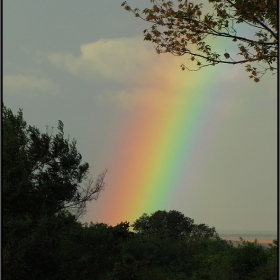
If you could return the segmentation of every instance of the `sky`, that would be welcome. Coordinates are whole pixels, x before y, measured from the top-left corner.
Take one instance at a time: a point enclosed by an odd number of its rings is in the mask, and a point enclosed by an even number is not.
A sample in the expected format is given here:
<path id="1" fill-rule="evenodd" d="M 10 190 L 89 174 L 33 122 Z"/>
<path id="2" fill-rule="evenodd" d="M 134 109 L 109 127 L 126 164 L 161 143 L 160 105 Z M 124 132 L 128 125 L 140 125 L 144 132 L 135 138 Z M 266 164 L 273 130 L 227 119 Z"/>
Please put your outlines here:
<path id="1" fill-rule="evenodd" d="M 123 221 L 133 222 L 144 213 L 150 214 L 158 210 L 176 210 L 193 219 L 195 223 L 205 223 L 219 230 L 262 231 L 277 231 L 277 78 L 269 73 L 258 83 L 251 82 L 243 66 L 215 66 L 192 72 L 180 70 L 180 64 L 189 62 L 186 57 L 175 57 L 169 54 L 156 54 L 152 44 L 143 40 L 142 31 L 150 26 L 121 8 L 122 1 L 97 0 L 85 1 L 63 0 L 58 1 L 4 0 L 3 5 L 3 102 L 16 113 L 22 107 L 26 122 L 45 132 L 46 126 L 57 128 L 58 120 L 63 120 L 65 134 L 77 140 L 77 147 L 84 160 L 89 163 L 92 176 L 96 177 L 107 168 L 106 184 L 97 201 L 89 203 L 83 222 L 101 222 L 114 225 Z M 151 5 L 149 0 L 129 0 L 129 5 L 142 9 Z M 230 47 L 213 42 L 214 46 L 221 52 Z"/>

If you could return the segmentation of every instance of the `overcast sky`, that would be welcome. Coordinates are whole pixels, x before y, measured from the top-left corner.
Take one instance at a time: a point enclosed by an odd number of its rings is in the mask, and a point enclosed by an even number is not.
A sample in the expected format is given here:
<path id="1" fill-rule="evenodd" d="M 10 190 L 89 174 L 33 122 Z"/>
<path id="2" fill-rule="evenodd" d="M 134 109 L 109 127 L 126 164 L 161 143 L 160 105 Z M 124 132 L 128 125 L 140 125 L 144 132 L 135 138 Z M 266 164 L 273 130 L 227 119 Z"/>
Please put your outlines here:
<path id="1" fill-rule="evenodd" d="M 104 222 L 110 222 L 108 216 L 118 212 L 109 206 L 115 205 L 112 200 L 117 200 L 124 204 L 117 191 L 119 179 L 128 175 L 118 167 L 118 160 L 122 160 L 120 153 L 124 142 L 134 147 L 133 128 L 129 122 L 140 110 L 159 112 L 172 101 L 174 93 L 183 94 L 181 88 L 186 88 L 186 94 L 193 95 L 199 93 L 201 97 L 195 106 L 200 113 L 193 112 L 188 118 L 188 122 L 199 124 L 199 130 L 188 130 L 195 143 L 187 154 L 176 184 L 169 187 L 174 190 L 172 198 L 160 200 L 162 194 L 157 186 L 158 200 L 153 204 L 152 197 L 140 201 L 139 212 L 130 208 L 116 218 L 119 222 L 139 217 L 142 213 L 162 209 L 175 209 L 194 219 L 196 223 L 205 223 L 218 229 L 276 231 L 277 227 L 277 103 L 277 78 L 269 73 L 258 83 L 253 83 L 244 70 L 244 66 L 217 66 L 197 72 L 180 71 L 180 63 L 188 63 L 185 57 L 177 58 L 167 54 L 157 55 L 150 43 L 143 41 L 142 32 L 149 25 L 127 12 L 120 6 L 123 1 L 95 0 L 62 0 L 58 1 L 4 0 L 3 44 L 4 78 L 3 94 L 4 104 L 15 112 L 21 107 L 28 124 L 34 125 L 44 131 L 47 125 L 57 127 L 58 120 L 62 120 L 65 126 L 65 134 L 77 139 L 78 150 L 90 165 L 90 171 L 94 177 L 107 168 L 106 187 L 97 202 L 92 202 L 83 221 L 102 222 L 103 212 L 107 211 L 107 218 Z M 130 6 L 143 8 L 150 5 L 149 0 L 129 0 Z M 151 130 L 146 139 L 154 137 Z M 185 121 L 180 123 L 183 132 Z M 127 189 L 135 186 L 131 182 Z M 175 147 L 169 146 L 171 152 Z M 142 165 L 150 164 L 142 161 Z"/>

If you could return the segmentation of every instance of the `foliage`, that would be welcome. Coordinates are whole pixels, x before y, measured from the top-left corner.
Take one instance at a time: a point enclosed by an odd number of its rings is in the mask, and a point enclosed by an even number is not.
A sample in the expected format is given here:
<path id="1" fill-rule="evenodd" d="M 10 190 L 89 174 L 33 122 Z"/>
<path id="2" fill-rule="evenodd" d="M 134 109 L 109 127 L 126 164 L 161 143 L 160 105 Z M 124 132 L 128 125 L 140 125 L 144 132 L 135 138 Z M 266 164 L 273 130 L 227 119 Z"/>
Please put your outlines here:
<path id="1" fill-rule="evenodd" d="M 19 222 L 18 218 L 13 220 L 17 222 L 12 224 L 17 231 L 21 230 L 21 232 L 14 232 L 4 224 L 4 244 L 3 253 L 4 257 L 3 266 L 3 273 L 4 279 L 61 279 L 61 270 L 59 269 L 63 261 L 61 257 L 61 247 L 62 241 L 67 235 L 72 233 L 74 229 L 81 228 L 79 224 L 75 222 L 75 216 L 61 212 L 59 215 L 51 217 L 41 217 L 31 224 L 27 225 L 23 228 L 18 226 Z"/>
<path id="2" fill-rule="evenodd" d="M 15 116 L 12 111 L 3 105 L 2 110 L 3 145 L 3 182 L 2 186 L 3 224 L 3 265 L 4 279 L 68 279 L 63 276 L 63 252 L 68 251 L 62 246 L 68 239 L 75 240 L 75 236 L 84 234 L 83 227 L 76 221 L 85 211 L 86 202 L 96 199 L 104 186 L 104 179 L 106 172 L 100 174 L 93 185 L 93 179 L 88 177 L 89 163 L 81 163 L 82 157 L 76 148 L 76 140 L 64 139 L 63 123 L 59 120 L 58 134 L 42 133 L 36 128 L 26 124 L 21 109 Z"/>
<path id="3" fill-rule="evenodd" d="M 197 248 L 197 252 L 193 257 L 191 261 L 194 272 L 191 279 L 194 280 L 199 279 L 232 280 L 245 279 L 243 280 L 260 279 L 276 279 L 277 275 L 277 270 L 268 266 L 271 253 L 271 249 L 268 249 L 257 243 L 257 239 L 255 242 L 246 242 L 241 237 L 241 243 L 236 248 L 230 243 L 220 240 L 205 240 L 201 242 Z M 273 264 L 276 268 L 277 262 L 275 258 Z"/>
<path id="4" fill-rule="evenodd" d="M 267 252 L 267 260 L 266 264 L 258 267 L 257 269 L 256 276 L 255 280 L 275 280 L 280 278 L 278 278 L 279 270 L 279 258 L 278 243 L 278 239 L 274 240 L 272 244 L 268 244 L 271 246 Z"/>
<path id="5" fill-rule="evenodd" d="M 88 177 L 89 167 L 88 163 L 81 163 L 82 157 L 76 148 L 76 140 L 64 139 L 63 124 L 60 120 L 58 123 L 58 132 L 56 136 L 51 133 L 41 133 L 36 127 L 28 126 L 24 120 L 21 109 L 15 116 L 11 110 L 3 106 L 2 111 L 3 125 L 3 207 L 5 216 L 20 217 L 24 216 L 35 219 L 41 216 L 51 216 L 63 210 L 67 210 L 74 214 L 77 218 L 84 214 L 86 203 L 94 199 L 97 199 L 100 192 L 104 187 L 104 179 L 106 172 L 99 175 L 95 183 L 92 178 Z"/>
<path id="6" fill-rule="evenodd" d="M 191 238 L 198 239 L 198 240 L 202 240 L 214 238 L 219 238 L 218 234 L 213 226 L 211 229 L 208 225 L 202 224 L 197 224 L 199 225 L 194 225 L 193 230 L 192 228 Z"/>
<path id="7" fill-rule="evenodd" d="M 157 235 L 158 236 L 162 236 L 166 235 L 174 239 L 181 239 L 181 240 L 190 238 L 195 239 L 218 238 L 215 228 L 210 228 L 204 224 L 197 225 L 193 223 L 194 221 L 193 219 L 186 217 L 178 211 L 172 210 L 168 212 L 164 210 L 164 211 L 159 210 L 150 215 L 144 214 L 132 224 L 134 230 L 138 233 L 149 236 Z"/>
<path id="8" fill-rule="evenodd" d="M 267 249 L 256 243 L 243 242 L 237 247 L 219 238 L 189 239 L 175 239 L 167 235 L 144 235 L 140 233 L 129 232 L 129 225 L 126 221 L 115 226 L 99 223 L 82 224 L 76 221 L 74 216 L 66 213 L 62 213 L 51 218 L 43 218 L 38 221 L 32 231 L 21 236 L 20 243 L 11 245 L 14 249 L 4 248 L 3 253 L 4 260 L 3 271 L 4 279 L 68 279 L 72 280 L 77 279 L 86 280 L 90 279 L 101 280 L 147 280 L 151 279 L 196 280 L 208 279 L 213 280 L 260 280 L 277 279 L 278 246 L 276 242 Z"/>
<path id="9" fill-rule="evenodd" d="M 236 266 L 240 271 L 240 273 L 245 274 L 254 273 L 257 267 L 261 266 L 265 264 L 267 260 L 267 255 L 264 249 L 261 245 L 257 243 L 256 239 L 255 242 L 247 242 L 241 238 L 240 237 L 241 243 L 242 244 L 238 244 L 238 250 L 235 250 L 235 255 L 234 262 Z"/>
<path id="10" fill-rule="evenodd" d="M 274 0 L 251 0 L 247 1 L 239 0 L 207 0 L 213 5 L 213 9 L 212 13 L 203 12 L 203 4 L 195 4 L 186 0 L 179 0 L 176 6 L 175 1 L 157 0 L 150 0 L 154 5 L 150 8 L 145 8 L 140 15 L 139 8 L 133 9 L 125 2 L 121 3 L 125 10 L 133 12 L 135 16 L 140 18 L 152 24 L 150 31 L 144 29 L 144 40 L 151 41 L 154 45 L 157 53 L 170 53 L 177 56 L 187 55 L 191 61 L 196 62 L 197 67 L 194 71 L 201 69 L 202 67 L 219 64 L 242 64 L 246 63 L 246 71 L 250 73 L 250 77 L 256 82 L 269 70 L 273 73 L 277 73 L 278 49 L 278 1 Z M 223 54 L 213 48 L 214 41 L 211 43 L 211 38 L 216 40 L 219 46 L 224 45 L 227 41 L 231 41 L 234 49 L 229 51 L 225 50 Z M 182 70 L 189 69 L 185 64 L 181 65 Z M 246 35 L 242 34 L 247 30 Z"/>

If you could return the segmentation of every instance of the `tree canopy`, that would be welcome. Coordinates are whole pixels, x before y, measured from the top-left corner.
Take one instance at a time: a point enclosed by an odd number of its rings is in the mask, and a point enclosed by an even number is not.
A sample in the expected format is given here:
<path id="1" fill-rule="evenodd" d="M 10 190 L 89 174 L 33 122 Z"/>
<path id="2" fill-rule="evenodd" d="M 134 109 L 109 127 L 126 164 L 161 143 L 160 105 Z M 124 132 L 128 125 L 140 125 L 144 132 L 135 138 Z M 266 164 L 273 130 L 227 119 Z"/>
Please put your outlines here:
<path id="1" fill-rule="evenodd" d="M 189 60 L 196 63 L 196 67 L 192 69 L 185 64 L 181 64 L 182 70 L 189 69 L 187 70 L 196 71 L 207 66 L 221 64 L 242 64 L 246 63 L 245 70 L 249 73 L 249 77 L 258 82 L 267 71 L 271 71 L 274 75 L 277 71 L 278 53 L 278 0 L 208 0 L 213 6 L 211 13 L 203 11 L 203 4 L 197 4 L 184 0 L 171 1 L 161 0 L 150 0 L 154 5 L 150 8 L 145 8 L 141 13 L 138 8 L 132 9 L 125 0 L 122 4 L 127 11 L 134 13 L 135 17 L 138 17 L 152 24 L 150 30 L 144 29 L 144 40 L 152 42 L 157 53 L 170 53 L 177 56 L 187 55 Z M 230 41 L 230 50 L 226 50 L 224 46 Z M 215 39 L 219 48 L 214 48 L 214 41 L 208 39 Z M 221 48 L 225 49 L 221 54 Z"/>
<path id="2" fill-rule="evenodd" d="M 69 275 L 64 270 L 64 254 L 68 252 L 64 247 L 63 243 L 75 242 L 76 238 L 83 233 L 83 226 L 77 221 L 85 212 L 87 202 L 97 199 L 104 186 L 105 171 L 99 175 L 95 182 L 89 174 L 89 164 L 82 161 L 82 156 L 77 150 L 75 139 L 71 140 L 64 137 L 63 125 L 62 121 L 58 121 L 58 133 L 54 134 L 52 129 L 47 129 L 45 133 L 41 133 L 38 128 L 27 124 L 20 109 L 16 115 L 8 108 L 2 104 L 3 153 L 2 186 L 3 240 L 4 279 L 73 279 L 62 275 Z"/>
<path id="3" fill-rule="evenodd" d="M 204 224 L 200 224 L 198 225 L 194 224 L 194 220 L 188 217 L 186 217 L 180 212 L 175 210 L 171 210 L 168 212 L 164 210 L 158 210 L 150 215 L 144 214 L 134 222 L 132 226 L 136 233 L 148 236 L 167 236 L 174 239 L 202 239 L 219 238 L 214 227 L 212 228 Z"/>
<path id="4" fill-rule="evenodd" d="M 14 217 L 27 215 L 31 218 L 35 218 L 41 216 L 51 216 L 65 210 L 69 211 L 78 218 L 84 214 L 86 207 L 86 202 L 97 199 L 100 192 L 104 187 L 104 179 L 106 171 L 100 174 L 95 182 L 89 175 L 89 167 L 88 163 L 82 163 L 82 155 L 77 151 L 76 144 L 76 140 L 64 139 L 63 125 L 62 121 L 58 121 L 58 132 L 55 136 L 52 131 L 46 131 L 46 133 L 41 133 L 38 128 L 26 124 L 21 109 L 15 116 L 9 108 L 3 106 L 2 111 L 3 127 L 3 209 L 5 214 Z"/>

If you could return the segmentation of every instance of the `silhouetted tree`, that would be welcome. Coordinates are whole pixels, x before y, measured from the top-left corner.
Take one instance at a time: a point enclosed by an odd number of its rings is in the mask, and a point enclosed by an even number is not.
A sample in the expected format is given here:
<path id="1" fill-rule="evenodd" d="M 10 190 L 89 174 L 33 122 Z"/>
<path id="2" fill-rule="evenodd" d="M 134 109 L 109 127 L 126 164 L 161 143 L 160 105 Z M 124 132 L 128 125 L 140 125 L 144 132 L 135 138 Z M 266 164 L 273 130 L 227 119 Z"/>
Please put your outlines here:
<path id="1" fill-rule="evenodd" d="M 42 134 L 36 127 L 26 126 L 21 109 L 15 116 L 11 110 L 2 105 L 3 156 L 2 182 L 3 248 L 3 279 L 9 280 L 20 279 L 71 279 L 63 277 L 62 268 L 63 259 L 65 248 L 61 245 L 69 239 L 76 244 L 75 235 L 83 236 L 83 227 L 77 220 L 85 211 L 86 203 L 98 198 L 99 193 L 104 187 L 104 179 L 106 171 L 99 175 L 95 183 L 89 175 L 89 163 L 81 163 L 82 157 L 76 148 L 76 140 L 64 139 L 63 123 L 59 120 L 58 133 L 54 135 L 48 132 Z M 76 251 L 78 247 L 72 246 Z"/>
<path id="2" fill-rule="evenodd" d="M 154 236 L 152 235 L 162 236 L 166 235 L 174 239 L 187 239 L 191 237 L 193 239 L 207 239 L 215 237 L 219 237 L 214 228 L 210 228 L 206 225 L 203 224 L 199 225 L 195 225 L 193 219 L 184 216 L 181 212 L 173 210 L 168 212 L 164 210 L 164 211 L 159 210 L 150 215 L 144 214 L 132 224 L 134 230 L 138 233 L 148 236 Z"/>
<path id="3" fill-rule="evenodd" d="M 35 218 L 42 215 L 51 216 L 63 210 L 67 210 L 74 214 L 77 218 L 84 214 L 87 202 L 97 199 L 100 192 L 104 187 L 104 179 L 106 171 L 100 174 L 95 182 L 89 175 L 89 167 L 88 163 L 81 163 L 82 157 L 76 147 L 76 140 L 64 139 L 63 125 L 62 121 L 58 121 L 58 133 L 54 135 L 48 132 L 42 134 L 36 127 L 28 126 L 24 120 L 21 109 L 15 116 L 11 110 L 3 106 L 2 110 L 3 125 L 3 204 L 4 216 L 9 215 L 14 217 L 27 215 L 31 218 Z"/>

